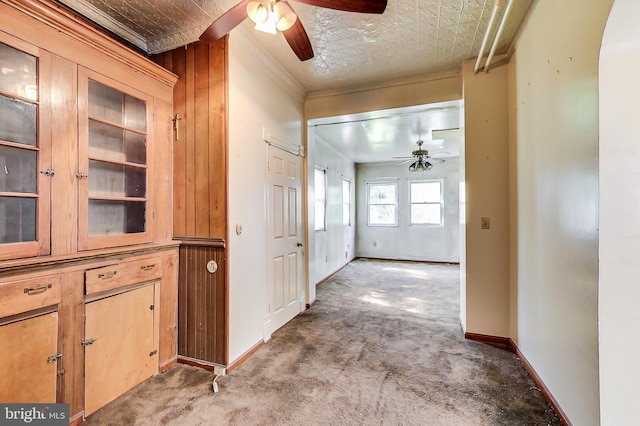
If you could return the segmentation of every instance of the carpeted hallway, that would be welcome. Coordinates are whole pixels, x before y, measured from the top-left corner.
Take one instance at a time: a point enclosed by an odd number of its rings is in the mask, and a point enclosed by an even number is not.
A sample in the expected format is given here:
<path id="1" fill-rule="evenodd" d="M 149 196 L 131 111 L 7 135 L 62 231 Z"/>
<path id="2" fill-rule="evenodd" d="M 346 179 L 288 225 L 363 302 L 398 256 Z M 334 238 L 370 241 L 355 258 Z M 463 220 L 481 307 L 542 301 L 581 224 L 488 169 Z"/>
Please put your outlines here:
<path id="1" fill-rule="evenodd" d="M 318 287 L 317 303 L 274 334 L 269 342 L 230 374 L 218 379 L 220 392 L 214 394 L 211 389 L 211 372 L 180 364 L 147 381 L 88 418 L 87 425 L 160 425 L 538 425 L 561 424 L 553 411 L 515 356 L 506 350 L 464 339 L 459 323 L 459 273 L 457 265 L 365 260 L 356 260 Z"/>

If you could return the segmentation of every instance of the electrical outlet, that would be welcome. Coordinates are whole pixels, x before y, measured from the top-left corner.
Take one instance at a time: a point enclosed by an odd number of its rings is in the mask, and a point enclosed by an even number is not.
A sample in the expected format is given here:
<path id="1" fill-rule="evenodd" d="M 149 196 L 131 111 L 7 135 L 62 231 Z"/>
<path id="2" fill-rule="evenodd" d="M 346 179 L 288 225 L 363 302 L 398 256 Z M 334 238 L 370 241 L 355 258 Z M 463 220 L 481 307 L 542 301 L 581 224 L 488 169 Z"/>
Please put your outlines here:
<path id="1" fill-rule="evenodd" d="M 482 217 L 481 220 L 481 229 L 490 229 L 490 217 Z"/>
<path id="2" fill-rule="evenodd" d="M 226 368 L 224 367 L 218 366 L 214 366 L 214 375 L 219 377 L 220 376 L 225 376 L 226 374 Z"/>

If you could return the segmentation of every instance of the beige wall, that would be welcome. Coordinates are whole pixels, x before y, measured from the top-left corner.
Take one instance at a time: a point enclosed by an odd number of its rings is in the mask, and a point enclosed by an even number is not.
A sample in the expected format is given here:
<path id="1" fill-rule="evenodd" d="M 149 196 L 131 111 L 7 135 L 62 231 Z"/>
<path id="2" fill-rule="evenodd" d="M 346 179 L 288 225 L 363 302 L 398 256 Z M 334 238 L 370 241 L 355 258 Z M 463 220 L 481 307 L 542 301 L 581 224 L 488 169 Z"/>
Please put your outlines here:
<path id="1" fill-rule="evenodd" d="M 600 237 L 599 256 L 600 262 L 598 294 L 599 298 L 600 397 L 601 425 L 624 425 L 637 424 L 640 417 L 638 398 L 640 335 L 637 328 L 640 323 L 640 288 L 639 284 L 640 268 L 639 256 L 640 250 L 640 146 L 637 139 L 640 132 L 640 80 L 637 73 L 640 68 L 640 27 L 638 23 L 640 4 L 637 0 L 615 0 L 606 26 L 600 57 L 600 144 L 599 148 L 600 168 L 600 214 L 599 223 Z"/>
<path id="2" fill-rule="evenodd" d="M 229 361 L 233 362 L 255 345 L 263 340 L 267 300 L 266 284 L 267 268 L 267 217 L 265 201 L 266 161 L 266 144 L 263 139 L 263 128 L 267 129 L 273 138 L 293 144 L 302 144 L 302 123 L 304 94 L 282 78 L 272 64 L 266 63 L 262 66 L 256 66 L 261 53 L 239 33 L 232 32 L 229 41 L 229 89 L 228 224 L 230 231 L 228 243 L 229 293 Z M 239 235 L 234 232 L 238 223 L 243 226 L 243 232 Z M 278 108 L 273 108 L 274 100 L 278 101 Z"/>
<path id="3" fill-rule="evenodd" d="M 597 294 L 598 284 L 598 58 L 604 25 L 611 4 L 611 0 L 544 0 L 539 3 L 516 46 L 516 53 L 512 61 L 515 113 L 516 157 L 517 175 L 517 240 L 517 339 L 519 347 L 574 425 L 595 425 L 599 423 L 598 332 Z"/>
<path id="4" fill-rule="evenodd" d="M 448 76 L 434 77 L 403 82 L 379 88 L 341 93 L 317 93 L 309 95 L 305 103 L 305 116 L 306 120 L 349 114 L 426 104 L 461 99 L 461 80 L 460 75 Z"/>
<path id="5" fill-rule="evenodd" d="M 467 61 L 463 67 L 465 126 L 465 154 L 464 158 L 466 205 L 466 304 L 464 329 L 468 332 L 503 337 L 509 337 L 509 192 L 508 101 L 508 67 L 503 65 L 485 73 L 473 74 L 475 61 Z M 481 217 L 490 217 L 490 229 L 481 229 Z"/>

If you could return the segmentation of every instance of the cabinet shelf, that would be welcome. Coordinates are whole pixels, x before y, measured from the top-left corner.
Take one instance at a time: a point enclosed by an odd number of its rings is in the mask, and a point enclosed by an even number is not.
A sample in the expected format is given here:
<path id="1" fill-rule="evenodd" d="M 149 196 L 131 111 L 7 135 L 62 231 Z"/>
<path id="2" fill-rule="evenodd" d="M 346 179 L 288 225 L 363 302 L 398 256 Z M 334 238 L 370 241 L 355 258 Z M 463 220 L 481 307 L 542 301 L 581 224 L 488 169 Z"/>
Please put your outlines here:
<path id="1" fill-rule="evenodd" d="M 1 192 L 0 190 L 0 197 L 5 197 L 26 198 L 39 198 L 38 194 L 36 193 L 13 192 Z"/>
<path id="2" fill-rule="evenodd" d="M 107 120 L 98 117 L 88 116 L 89 120 L 93 122 L 102 124 L 113 128 L 120 129 L 127 131 L 129 131 L 143 135 L 147 135 L 146 131 L 138 129 Z"/>
<path id="3" fill-rule="evenodd" d="M 124 161 L 115 160 L 101 157 L 94 156 L 90 156 L 88 157 L 90 161 L 94 161 L 103 163 L 116 165 L 136 168 L 143 169 L 147 168 L 146 164 L 135 163 Z"/>
<path id="4" fill-rule="evenodd" d="M 147 200 L 146 198 L 138 197 L 114 196 L 106 195 L 101 195 L 97 194 L 95 195 L 89 194 L 89 200 L 112 201 L 136 202 L 146 202 Z"/>

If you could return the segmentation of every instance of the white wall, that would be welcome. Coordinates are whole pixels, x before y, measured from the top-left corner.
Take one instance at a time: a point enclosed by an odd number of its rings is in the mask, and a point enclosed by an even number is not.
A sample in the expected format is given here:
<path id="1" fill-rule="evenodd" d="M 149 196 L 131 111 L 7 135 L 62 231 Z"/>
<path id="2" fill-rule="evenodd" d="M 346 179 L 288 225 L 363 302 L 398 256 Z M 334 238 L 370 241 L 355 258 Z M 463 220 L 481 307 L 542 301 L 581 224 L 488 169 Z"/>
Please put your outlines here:
<path id="1" fill-rule="evenodd" d="M 517 214 L 517 344 L 523 354 L 540 376 L 572 423 L 576 425 L 595 425 L 599 423 L 598 340 L 597 312 L 598 278 L 598 58 L 604 25 L 611 4 L 610 0 L 543 0 L 539 4 L 516 45 L 516 52 L 510 68 L 515 89 L 513 105 L 517 106 L 515 117 L 517 156 L 517 211 L 511 213 Z M 627 179 L 621 185 L 630 186 Z M 621 346 L 623 352 L 631 348 Z M 616 422 L 602 424 L 626 424 Z"/>
<path id="2" fill-rule="evenodd" d="M 341 268 L 355 257 L 355 167 L 353 163 L 321 139 L 315 136 L 312 126 L 309 130 L 308 162 L 309 182 L 308 188 L 309 210 L 309 255 L 310 263 L 309 268 L 310 282 L 313 286 Z M 315 191 L 314 172 L 316 167 L 326 170 L 327 189 L 326 208 L 326 231 L 315 231 Z M 342 200 L 343 178 L 351 181 L 351 206 L 350 210 L 351 226 L 343 226 L 343 205 Z M 315 300 L 315 293 L 310 295 L 309 301 Z"/>
<path id="3" fill-rule="evenodd" d="M 399 165 L 391 163 L 371 164 L 358 164 L 356 168 L 357 172 L 357 188 L 356 211 L 357 222 L 356 253 L 358 257 L 449 262 L 459 262 L 459 224 L 458 211 L 459 207 L 458 194 L 459 179 L 458 175 L 459 163 L 458 158 L 448 158 L 445 163 L 437 164 L 427 172 L 410 172 L 407 164 Z M 443 179 L 443 195 L 444 203 L 443 226 L 410 225 L 409 208 L 409 180 L 422 180 Z M 398 210 L 398 227 L 375 227 L 367 226 L 367 181 L 394 180 L 398 182 L 399 199 Z"/>
<path id="4" fill-rule="evenodd" d="M 229 184 L 228 192 L 229 236 L 227 251 L 229 272 L 229 358 L 230 364 L 263 339 L 263 325 L 266 312 L 266 282 L 267 260 L 266 255 L 267 239 L 265 190 L 266 174 L 266 145 L 263 139 L 263 127 L 267 129 L 273 137 L 294 144 L 302 145 L 302 124 L 304 95 L 293 83 L 283 81 L 278 71 L 247 41 L 242 33 L 238 30 L 231 33 L 229 43 Z M 243 228 L 241 236 L 235 233 L 236 224 L 241 224 Z"/>
<path id="5" fill-rule="evenodd" d="M 615 0 L 605 29 L 600 56 L 600 148 L 599 152 L 600 164 L 600 225 L 599 313 L 600 397 L 601 425 L 624 425 L 637 424 L 640 417 L 638 384 L 640 380 L 640 366 L 637 359 L 640 348 L 640 335 L 637 328 L 640 323 L 640 279 L 640 189 L 640 145 L 638 139 L 640 132 L 640 79 L 637 74 L 640 67 L 640 26 L 638 22 L 640 3 L 636 0 Z"/>

